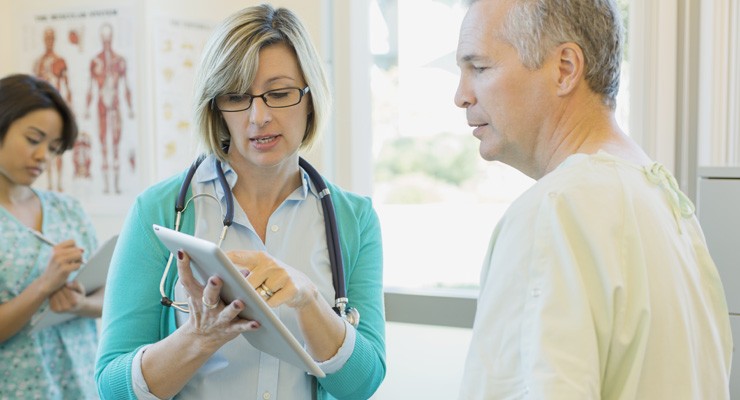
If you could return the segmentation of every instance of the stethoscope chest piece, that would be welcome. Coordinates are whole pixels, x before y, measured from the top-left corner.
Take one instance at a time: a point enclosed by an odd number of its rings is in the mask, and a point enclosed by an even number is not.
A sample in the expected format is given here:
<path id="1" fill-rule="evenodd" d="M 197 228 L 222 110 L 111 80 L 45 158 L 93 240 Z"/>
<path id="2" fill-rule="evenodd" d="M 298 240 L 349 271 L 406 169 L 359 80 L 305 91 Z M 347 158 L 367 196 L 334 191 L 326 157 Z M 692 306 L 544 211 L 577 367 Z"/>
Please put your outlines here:
<path id="1" fill-rule="evenodd" d="M 338 315 L 349 323 L 355 328 L 359 325 L 360 317 L 359 311 L 356 308 L 348 306 L 348 301 L 347 297 L 339 297 L 335 299 L 335 305 L 333 308 Z"/>
<path id="2" fill-rule="evenodd" d="M 345 320 L 354 327 L 355 327 L 356 329 L 359 324 L 360 319 L 360 315 L 359 311 L 355 308 L 353 307 L 349 307 L 346 311 L 344 317 Z"/>

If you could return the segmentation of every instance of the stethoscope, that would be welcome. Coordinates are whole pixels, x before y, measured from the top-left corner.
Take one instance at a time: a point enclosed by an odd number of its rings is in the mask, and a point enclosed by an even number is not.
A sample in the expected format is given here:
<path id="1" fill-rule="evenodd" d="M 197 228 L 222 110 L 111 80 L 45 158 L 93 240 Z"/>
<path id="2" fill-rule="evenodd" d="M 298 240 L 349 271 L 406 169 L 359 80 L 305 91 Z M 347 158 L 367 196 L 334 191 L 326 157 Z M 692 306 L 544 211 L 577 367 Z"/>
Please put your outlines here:
<path id="1" fill-rule="evenodd" d="M 337 314 L 355 327 L 359 324 L 359 311 L 355 308 L 347 306 L 348 302 L 346 295 L 343 264 L 334 207 L 331 199 L 329 190 L 320 174 L 304 158 L 299 158 L 299 166 L 304 169 L 317 190 L 321 201 L 324 217 L 327 244 L 335 293 L 335 303 L 333 308 Z M 211 197 L 220 204 L 219 200 L 213 195 L 204 193 L 193 196 L 186 202 L 187 193 L 193 177 L 200 164 L 205 159 L 205 155 L 201 155 L 191 165 L 179 191 L 175 206 L 176 216 L 174 229 L 179 232 L 182 215 L 191 201 L 200 196 Z M 233 196 L 222 167 L 221 162 L 215 159 L 218 181 L 225 195 L 226 209 L 223 220 L 223 226 L 217 245 L 220 247 L 233 220 L 234 212 L 234 205 Z M 164 285 L 174 256 L 171 252 L 160 283 L 161 304 L 188 313 L 187 302 L 174 302 L 165 294 Z"/>

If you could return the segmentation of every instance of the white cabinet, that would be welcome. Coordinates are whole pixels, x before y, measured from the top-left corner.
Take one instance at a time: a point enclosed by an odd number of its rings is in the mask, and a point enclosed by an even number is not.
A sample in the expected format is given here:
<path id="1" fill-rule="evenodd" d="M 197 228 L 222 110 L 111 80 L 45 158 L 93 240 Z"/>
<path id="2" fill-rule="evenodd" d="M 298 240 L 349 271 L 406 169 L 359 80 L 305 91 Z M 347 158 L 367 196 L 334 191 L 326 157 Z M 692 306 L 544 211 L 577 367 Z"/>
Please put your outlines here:
<path id="1" fill-rule="evenodd" d="M 697 215 L 703 229 L 710 252 L 718 268 L 723 284 L 728 304 L 735 347 L 733 357 L 730 387 L 731 397 L 740 399 L 740 357 L 738 353 L 740 345 L 740 167 L 708 167 L 698 169 Z"/>

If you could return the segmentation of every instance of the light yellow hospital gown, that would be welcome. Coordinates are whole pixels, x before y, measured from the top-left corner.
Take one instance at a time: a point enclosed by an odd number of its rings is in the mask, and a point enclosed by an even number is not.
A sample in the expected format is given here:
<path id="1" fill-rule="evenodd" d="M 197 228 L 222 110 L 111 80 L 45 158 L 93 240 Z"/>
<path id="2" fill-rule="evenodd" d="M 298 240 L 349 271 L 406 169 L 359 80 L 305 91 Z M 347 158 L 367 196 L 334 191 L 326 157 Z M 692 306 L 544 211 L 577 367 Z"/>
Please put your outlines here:
<path id="1" fill-rule="evenodd" d="M 481 275 L 481 293 L 459 399 L 672 399 L 729 399 L 728 384 L 732 345 L 728 311 L 719 275 L 707 249 L 690 201 L 679 191 L 673 177 L 659 164 L 642 168 L 602 152 L 592 155 L 574 154 L 513 203 L 495 229 Z"/>

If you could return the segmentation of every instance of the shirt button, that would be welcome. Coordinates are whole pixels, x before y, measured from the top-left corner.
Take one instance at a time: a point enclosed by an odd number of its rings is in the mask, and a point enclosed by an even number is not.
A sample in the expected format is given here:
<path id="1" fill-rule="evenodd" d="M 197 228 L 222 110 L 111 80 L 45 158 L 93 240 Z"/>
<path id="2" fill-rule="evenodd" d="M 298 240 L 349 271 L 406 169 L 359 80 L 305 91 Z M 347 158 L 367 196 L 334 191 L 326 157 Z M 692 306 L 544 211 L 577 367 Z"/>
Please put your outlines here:
<path id="1" fill-rule="evenodd" d="M 271 227 L 271 231 L 273 232 L 277 232 L 279 229 L 278 225 L 272 225 Z"/>
<path id="2" fill-rule="evenodd" d="M 533 289 L 532 289 L 531 293 L 532 297 L 539 297 L 541 294 L 541 289 L 537 288 Z"/>
<path id="3" fill-rule="evenodd" d="M 263 393 L 262 397 L 264 400 L 268 400 L 272 397 L 271 396 L 270 392 L 267 391 Z"/>

